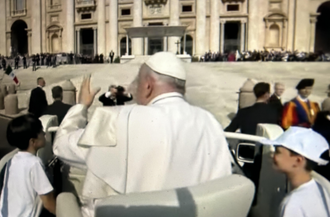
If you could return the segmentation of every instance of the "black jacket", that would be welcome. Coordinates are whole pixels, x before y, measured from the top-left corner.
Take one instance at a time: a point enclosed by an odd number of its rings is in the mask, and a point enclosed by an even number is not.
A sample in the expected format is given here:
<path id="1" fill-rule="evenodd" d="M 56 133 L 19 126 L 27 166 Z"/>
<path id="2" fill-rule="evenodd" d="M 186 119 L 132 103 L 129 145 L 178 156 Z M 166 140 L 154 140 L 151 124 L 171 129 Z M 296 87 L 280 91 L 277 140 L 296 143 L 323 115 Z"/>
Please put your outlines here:
<path id="1" fill-rule="evenodd" d="M 254 105 L 243 109 L 239 110 L 237 114 L 230 124 L 225 130 L 227 132 L 234 132 L 238 129 L 240 129 L 241 133 L 253 135 L 256 135 L 256 129 L 258 124 L 260 123 L 277 124 L 278 119 L 278 115 L 276 110 L 269 105 L 265 103 L 255 103 Z"/>
<path id="2" fill-rule="evenodd" d="M 45 92 L 44 91 L 41 87 L 37 87 L 31 91 L 31 93 L 29 105 L 29 109 L 28 111 L 33 114 L 37 117 L 39 118 L 41 116 L 48 105 Z"/>
<path id="3" fill-rule="evenodd" d="M 125 102 L 131 101 L 133 98 L 131 94 L 131 97 L 128 97 L 124 95 L 119 95 L 116 97 L 116 101 L 110 98 L 105 97 L 105 94 L 104 94 L 99 97 L 99 101 L 103 103 L 103 106 L 112 106 L 121 105 L 125 105 Z"/>
<path id="4" fill-rule="evenodd" d="M 327 116 L 330 116 L 330 112 L 328 111 L 322 111 L 318 113 L 316 119 L 314 123 L 313 130 L 322 135 L 327 141 L 330 146 L 330 121 Z M 330 172 L 329 174 L 330 168 L 330 164 L 328 163 L 327 165 L 323 166 L 317 166 L 314 170 L 323 176 L 328 180 L 330 181 Z M 324 154 L 328 156 L 320 156 L 326 160 L 329 160 L 329 154 Z"/>
<path id="5" fill-rule="evenodd" d="M 53 104 L 49 105 L 46 109 L 43 114 L 46 115 L 56 115 L 58 118 L 58 124 L 60 125 L 61 123 L 68 111 L 71 107 L 71 105 L 63 103 L 62 101 L 56 100 Z"/>
<path id="6" fill-rule="evenodd" d="M 278 115 L 278 121 L 279 125 L 281 123 L 283 108 L 284 107 L 280 99 L 278 99 L 278 97 L 274 94 L 270 97 L 269 101 L 269 105 L 273 107 L 277 111 Z"/>

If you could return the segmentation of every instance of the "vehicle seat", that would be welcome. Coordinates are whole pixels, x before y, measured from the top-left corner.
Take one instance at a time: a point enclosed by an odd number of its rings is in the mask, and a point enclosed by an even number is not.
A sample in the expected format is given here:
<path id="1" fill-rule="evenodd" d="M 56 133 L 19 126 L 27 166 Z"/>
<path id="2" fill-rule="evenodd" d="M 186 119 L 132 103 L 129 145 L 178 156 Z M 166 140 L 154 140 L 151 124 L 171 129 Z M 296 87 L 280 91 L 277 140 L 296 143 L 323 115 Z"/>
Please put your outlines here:
<path id="1" fill-rule="evenodd" d="M 49 130 L 51 127 L 58 126 L 58 121 L 57 116 L 53 115 L 43 115 L 45 116 L 41 116 L 39 119 L 42 123 L 43 129 L 45 133 L 46 143 L 45 147 L 42 148 L 38 150 L 37 156 L 40 157 L 44 165 L 46 166 L 48 163 L 53 157 L 53 152 L 52 147 L 53 141 L 52 134 Z"/>
<path id="2" fill-rule="evenodd" d="M 208 217 L 246 217 L 249 211 L 253 199 L 254 191 L 254 184 L 250 180 L 243 176 L 237 175 L 232 175 L 219 179 L 214 180 L 196 186 L 176 189 L 153 192 L 136 193 L 125 195 L 117 195 L 101 199 L 95 201 L 95 217 L 106 217 L 110 216 L 133 217 L 139 216 L 148 217 L 180 217 L 185 216 Z M 64 217 L 68 216 L 75 217 L 81 217 L 77 199 L 70 193 L 61 193 L 57 199 L 57 217 Z"/>

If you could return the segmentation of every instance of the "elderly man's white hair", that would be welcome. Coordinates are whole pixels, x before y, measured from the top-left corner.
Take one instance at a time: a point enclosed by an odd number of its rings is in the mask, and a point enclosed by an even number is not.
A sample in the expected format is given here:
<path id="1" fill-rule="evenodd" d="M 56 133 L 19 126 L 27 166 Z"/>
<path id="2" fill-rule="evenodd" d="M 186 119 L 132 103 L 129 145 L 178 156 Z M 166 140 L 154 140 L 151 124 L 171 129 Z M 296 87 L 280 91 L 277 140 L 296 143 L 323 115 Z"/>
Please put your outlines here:
<path id="1" fill-rule="evenodd" d="M 149 70 L 147 70 L 147 74 L 152 77 L 158 82 L 169 85 L 170 86 L 175 89 L 179 92 L 183 94 L 185 93 L 185 88 L 186 82 L 187 81 L 183 80 L 169 76 L 161 74 L 157 72 L 156 72 L 148 66 L 147 66 Z"/>
<path id="2" fill-rule="evenodd" d="M 186 75 L 185 68 L 181 59 L 180 59 L 174 54 L 170 52 L 160 52 L 153 55 L 146 61 L 145 66 L 148 68 L 147 73 L 148 75 L 153 77 L 156 81 L 170 86 L 179 92 L 183 94 L 185 93 Z"/>
<path id="3" fill-rule="evenodd" d="M 281 86 L 285 87 L 285 85 L 281 82 L 275 82 L 274 87 L 275 89 L 277 86 Z"/>

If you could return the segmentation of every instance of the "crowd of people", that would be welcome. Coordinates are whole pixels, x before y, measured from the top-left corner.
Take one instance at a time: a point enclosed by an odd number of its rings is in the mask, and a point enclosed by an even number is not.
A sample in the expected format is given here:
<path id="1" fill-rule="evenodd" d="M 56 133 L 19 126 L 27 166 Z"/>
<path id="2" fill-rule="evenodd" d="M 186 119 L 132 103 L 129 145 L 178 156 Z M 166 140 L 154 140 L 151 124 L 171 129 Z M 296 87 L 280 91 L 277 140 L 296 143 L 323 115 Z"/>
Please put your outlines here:
<path id="1" fill-rule="evenodd" d="M 118 106 L 132 99 L 132 95 L 120 86 L 111 85 L 108 91 L 99 97 L 104 106 L 112 106 L 107 109 L 100 108 L 96 109 L 91 119 L 87 121 L 87 111 L 100 89 L 91 89 L 89 76 L 83 79 L 80 91 L 78 104 L 71 107 L 62 103 L 63 93 L 60 87 L 53 87 L 52 92 L 55 102 L 49 106 L 42 88 L 46 85 L 43 77 L 37 80 L 38 87 L 32 90 L 29 109 L 30 114 L 13 119 L 8 125 L 7 138 L 10 144 L 22 150 L 8 163 L 4 190 L 1 195 L 0 206 L 5 214 L 12 213 L 18 216 L 33 212 L 36 199 L 39 195 L 45 208 L 55 214 L 55 200 L 52 187 L 45 175 L 40 159 L 35 156 L 37 151 L 45 145 L 44 133 L 38 117 L 44 114 L 57 114 L 60 124 L 53 145 L 54 154 L 68 166 L 88 169 L 83 190 L 88 195 L 81 200 L 83 216 L 93 216 L 94 204 L 92 199 L 98 196 L 96 192 L 102 192 L 102 197 L 120 194 L 165 190 L 196 185 L 232 174 L 231 157 L 224 131 L 235 132 L 240 129 L 241 133 L 255 135 L 257 123 L 279 124 L 287 131 L 275 141 L 267 141 L 263 143 L 277 146 L 273 159 L 275 168 L 286 175 L 294 190 L 283 200 L 280 210 L 280 217 L 295 216 L 299 217 L 308 216 L 328 217 L 330 204 L 330 196 L 319 183 L 312 179 L 311 171 L 319 165 L 326 165 L 329 161 L 329 130 L 330 120 L 328 104 L 330 98 L 325 100 L 321 112 L 318 104 L 308 99 L 314 84 L 314 79 L 303 79 L 296 85 L 297 97 L 282 105 L 281 96 L 285 90 L 284 84 L 276 83 L 274 92 L 271 96 L 270 85 L 264 81 L 255 85 L 254 92 L 257 99 L 254 105 L 239 110 L 229 126 L 223 129 L 213 115 L 205 110 L 191 105 L 184 99 L 186 82 L 186 72 L 181 60 L 170 52 L 161 52 L 154 55 L 142 65 L 135 81 L 137 86 L 136 99 L 137 105 Z M 21 195 L 30 195 L 28 200 Z M 322 167 L 321 172 L 329 172 Z M 10 171 L 22 171 L 16 174 Z M 321 174 L 328 178 L 328 174 Z"/>
<path id="2" fill-rule="evenodd" d="M 312 52 L 286 51 L 285 50 L 279 51 L 272 50 L 270 51 L 264 50 L 266 51 L 245 51 L 241 52 L 237 50 L 238 51 L 230 51 L 232 52 L 227 51 L 223 53 L 217 52 L 210 52 L 212 51 L 207 52 L 200 58 L 200 62 L 219 62 L 219 61 L 223 62 L 246 61 L 264 61 L 264 62 L 268 61 L 277 62 L 281 61 L 282 62 L 307 62 L 322 61 L 326 61 L 326 62 L 330 61 L 330 54 L 321 52 L 316 53 Z"/>
<path id="3" fill-rule="evenodd" d="M 109 63 L 114 63 L 115 54 L 112 50 L 107 58 L 102 54 L 97 54 L 94 56 L 90 55 L 71 53 L 73 52 L 67 53 L 63 53 L 53 54 L 49 53 L 33 54 L 29 56 L 27 55 L 19 55 L 9 57 L 0 55 L 0 60 L 1 62 L 0 69 L 6 70 L 7 66 L 9 65 L 15 69 L 22 67 L 25 69 L 32 67 L 32 71 L 36 71 L 40 66 L 55 67 L 62 64 L 87 64 L 96 63 L 100 64 L 108 62 Z"/>

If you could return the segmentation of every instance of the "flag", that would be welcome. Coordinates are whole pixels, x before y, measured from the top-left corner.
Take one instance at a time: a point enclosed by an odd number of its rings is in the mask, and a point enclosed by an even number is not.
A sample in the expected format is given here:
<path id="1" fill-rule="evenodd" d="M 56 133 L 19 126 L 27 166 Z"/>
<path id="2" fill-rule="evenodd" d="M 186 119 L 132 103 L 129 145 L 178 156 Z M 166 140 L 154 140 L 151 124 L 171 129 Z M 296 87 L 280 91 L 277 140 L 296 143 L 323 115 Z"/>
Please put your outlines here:
<path id="1" fill-rule="evenodd" d="M 10 65 L 9 65 L 6 70 L 5 73 L 12 78 L 12 80 L 16 83 L 14 84 L 19 84 L 19 82 L 17 78 Z"/>

